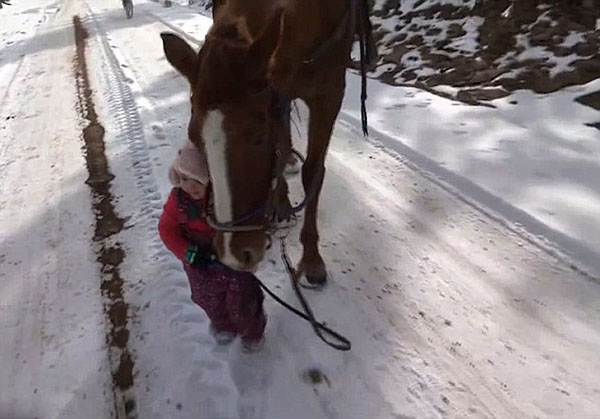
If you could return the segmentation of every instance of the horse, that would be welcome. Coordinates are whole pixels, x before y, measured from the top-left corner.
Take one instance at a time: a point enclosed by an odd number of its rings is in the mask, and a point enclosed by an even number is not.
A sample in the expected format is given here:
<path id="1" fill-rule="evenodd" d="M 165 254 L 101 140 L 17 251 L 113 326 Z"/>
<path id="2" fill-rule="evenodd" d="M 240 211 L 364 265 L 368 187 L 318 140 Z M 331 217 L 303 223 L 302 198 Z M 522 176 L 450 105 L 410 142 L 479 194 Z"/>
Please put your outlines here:
<path id="1" fill-rule="evenodd" d="M 345 75 L 357 27 L 364 27 L 364 0 L 219 0 L 214 11 L 214 22 L 198 54 L 186 41 L 172 33 L 161 33 L 166 60 L 191 84 L 191 115 L 188 127 L 188 138 L 205 152 L 210 170 L 214 206 L 215 248 L 220 261 L 233 269 L 252 270 L 263 258 L 269 241 L 268 230 L 273 218 L 282 219 L 299 210 L 291 206 L 283 171 L 291 150 L 289 108 L 290 100 L 298 98 L 304 101 L 309 110 L 308 142 L 305 161 L 302 166 L 302 181 L 305 192 L 305 214 L 300 236 L 303 250 L 298 268 L 311 284 L 322 285 L 327 281 L 326 267 L 318 247 L 317 210 L 325 172 L 325 160 L 334 124 L 340 110 L 345 90 Z"/>

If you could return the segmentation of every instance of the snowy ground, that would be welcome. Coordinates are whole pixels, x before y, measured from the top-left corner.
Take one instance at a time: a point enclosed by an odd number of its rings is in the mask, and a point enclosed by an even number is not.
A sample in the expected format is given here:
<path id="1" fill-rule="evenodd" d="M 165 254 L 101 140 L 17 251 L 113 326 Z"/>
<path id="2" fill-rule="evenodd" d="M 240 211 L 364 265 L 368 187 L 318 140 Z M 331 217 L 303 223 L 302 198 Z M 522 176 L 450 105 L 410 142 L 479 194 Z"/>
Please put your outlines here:
<path id="1" fill-rule="evenodd" d="M 128 222 L 117 238 L 127 253 L 121 269 L 130 316 L 128 349 L 134 354 L 136 415 L 140 418 L 541 418 L 594 418 L 600 416 L 600 331 L 600 283 L 571 268 L 571 264 L 595 276 L 600 272 L 597 171 L 599 132 L 583 125 L 598 120 L 597 114 L 572 101 L 572 97 L 598 88 L 598 84 L 542 98 L 522 91 L 496 103 L 498 109 L 468 107 L 416 90 L 370 84 L 369 106 L 373 140 L 364 141 L 357 126 L 356 79 L 350 75 L 346 102 L 332 141 L 320 215 L 322 243 L 332 282 L 323 292 L 308 294 L 316 314 L 353 341 L 353 351 L 341 354 L 323 345 L 304 323 L 268 299 L 268 346 L 259 356 L 242 356 L 236 345 L 225 350 L 213 347 L 203 313 L 190 302 L 186 279 L 179 263 L 164 249 L 156 233 L 157 218 L 169 187 L 165 172 L 185 133 L 189 115 L 187 85 L 166 63 L 158 34 L 165 30 L 179 31 L 193 43 L 200 43 L 211 22 L 194 8 L 164 8 L 156 3 L 136 3 L 135 19 L 127 21 L 119 2 L 36 0 L 36 7 L 22 1 L 0 11 L 0 337 L 0 419 L 112 417 L 114 404 L 94 243 L 90 192 L 87 186 L 73 72 L 74 41 L 71 17 L 78 13 L 90 33 L 88 60 L 99 118 L 103 124 L 117 212 Z M 290 302 L 294 300 L 275 248 L 258 274 Z M 316 385 L 304 377 L 308 369 L 318 368 L 327 378 Z M 292 256 L 298 258 L 301 249 L 290 242 Z"/>

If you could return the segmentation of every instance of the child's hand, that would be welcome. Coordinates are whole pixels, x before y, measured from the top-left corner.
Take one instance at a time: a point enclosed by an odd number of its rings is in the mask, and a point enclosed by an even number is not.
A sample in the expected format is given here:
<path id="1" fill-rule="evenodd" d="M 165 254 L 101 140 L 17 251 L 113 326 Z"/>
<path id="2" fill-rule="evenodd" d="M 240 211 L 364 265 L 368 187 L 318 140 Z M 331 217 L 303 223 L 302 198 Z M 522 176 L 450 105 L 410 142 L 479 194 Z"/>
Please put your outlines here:
<path id="1" fill-rule="evenodd" d="M 199 253 L 199 249 L 197 245 L 191 245 L 187 250 L 185 255 L 186 261 L 193 265 L 194 264 L 195 264 L 198 258 Z"/>
<path id="2" fill-rule="evenodd" d="M 210 252 L 206 252 L 200 251 L 198 245 L 191 245 L 188 249 L 186 253 L 186 261 L 190 263 L 191 265 L 202 268 L 206 268 L 210 265 L 215 263 L 219 263 L 218 259 L 214 253 Z"/>

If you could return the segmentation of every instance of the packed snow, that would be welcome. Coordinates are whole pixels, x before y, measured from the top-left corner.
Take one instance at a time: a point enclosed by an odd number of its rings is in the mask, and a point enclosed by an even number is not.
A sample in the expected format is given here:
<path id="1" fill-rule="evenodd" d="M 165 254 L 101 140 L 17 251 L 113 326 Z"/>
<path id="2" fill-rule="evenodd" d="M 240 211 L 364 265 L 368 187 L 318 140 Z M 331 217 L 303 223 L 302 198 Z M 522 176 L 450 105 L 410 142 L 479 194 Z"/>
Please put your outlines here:
<path id="1" fill-rule="evenodd" d="M 331 280 L 324 290 L 306 294 L 318 318 L 353 341 L 351 352 L 338 352 L 321 343 L 307 324 L 267 297 L 267 345 L 259 355 L 241 354 L 238 341 L 225 349 L 212 343 L 205 314 L 190 301 L 187 280 L 179 262 L 164 248 L 157 234 L 157 220 L 170 187 L 166 173 L 179 145 L 185 140 L 189 113 L 188 85 L 165 61 L 159 33 L 173 30 L 198 49 L 212 20 L 200 7 L 136 1 L 134 18 L 128 21 L 119 1 L 17 0 L 0 11 L 0 341 L 0 419 L 116 417 L 94 232 L 94 216 L 82 145 L 73 60 L 75 52 L 72 16 L 79 15 L 88 31 L 87 56 L 96 110 L 103 125 L 116 209 L 127 225 L 114 239 L 127 253 L 121 269 L 130 317 L 128 346 L 134 357 L 134 414 L 143 419 L 182 418 L 591 418 L 600 417 L 600 280 L 600 168 L 600 131 L 588 125 L 598 122 L 598 112 L 575 102 L 574 98 L 600 89 L 600 80 L 545 96 L 523 91 L 493 102 L 494 108 L 467 106 L 414 88 L 392 87 L 370 80 L 368 106 L 371 137 L 365 140 L 360 131 L 359 77 L 348 72 L 346 97 L 330 146 L 319 217 L 322 250 Z M 285 300 L 296 303 L 275 245 L 256 274 Z M 300 151 L 305 148 L 307 111 L 300 103 L 294 140 Z M 298 226 L 287 239 L 292 259 L 299 260 Z M 295 199 L 301 195 L 299 178 L 290 181 Z M 318 369 L 323 379 L 313 380 L 309 371 Z"/>

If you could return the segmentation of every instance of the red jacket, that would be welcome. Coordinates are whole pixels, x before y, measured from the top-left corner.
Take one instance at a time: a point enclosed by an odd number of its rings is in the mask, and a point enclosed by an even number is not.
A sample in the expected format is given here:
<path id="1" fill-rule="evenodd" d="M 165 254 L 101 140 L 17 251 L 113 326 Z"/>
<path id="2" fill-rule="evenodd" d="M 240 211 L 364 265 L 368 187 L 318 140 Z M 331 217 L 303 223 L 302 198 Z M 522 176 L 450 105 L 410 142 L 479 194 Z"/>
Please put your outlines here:
<path id="1" fill-rule="evenodd" d="M 204 202 L 191 200 L 191 197 L 180 188 L 173 188 L 164 206 L 163 212 L 159 221 L 159 233 L 162 240 L 168 249 L 179 259 L 184 262 L 186 261 L 186 252 L 192 244 L 197 245 L 204 251 L 212 251 L 212 241 L 216 232 L 206 222 L 204 207 Z"/>

